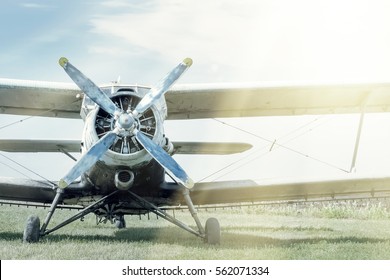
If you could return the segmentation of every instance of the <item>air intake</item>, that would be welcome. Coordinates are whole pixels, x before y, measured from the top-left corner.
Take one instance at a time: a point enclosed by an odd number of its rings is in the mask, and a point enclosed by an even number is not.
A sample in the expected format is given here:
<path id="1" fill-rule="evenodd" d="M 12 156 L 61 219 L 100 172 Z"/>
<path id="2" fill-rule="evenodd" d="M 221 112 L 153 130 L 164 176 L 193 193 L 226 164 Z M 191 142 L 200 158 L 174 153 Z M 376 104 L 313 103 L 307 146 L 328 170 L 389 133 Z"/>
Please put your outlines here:
<path id="1" fill-rule="evenodd" d="M 115 175 L 115 186 L 120 190 L 127 190 L 131 188 L 134 182 L 134 174 L 132 171 L 126 170 L 119 170 L 121 171 L 117 171 Z"/>

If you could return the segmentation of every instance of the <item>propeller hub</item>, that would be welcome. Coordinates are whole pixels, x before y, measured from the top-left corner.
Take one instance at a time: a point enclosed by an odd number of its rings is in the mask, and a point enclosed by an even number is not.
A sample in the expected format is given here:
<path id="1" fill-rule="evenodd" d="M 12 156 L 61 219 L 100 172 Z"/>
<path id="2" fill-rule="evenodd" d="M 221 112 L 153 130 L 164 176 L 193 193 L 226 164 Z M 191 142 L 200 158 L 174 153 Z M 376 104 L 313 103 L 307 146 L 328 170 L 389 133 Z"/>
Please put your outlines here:
<path id="1" fill-rule="evenodd" d="M 136 122 L 134 118 L 131 114 L 125 113 L 124 113 L 120 115 L 117 121 L 117 125 L 118 127 L 126 130 L 130 130 L 133 126 L 134 127 Z"/>

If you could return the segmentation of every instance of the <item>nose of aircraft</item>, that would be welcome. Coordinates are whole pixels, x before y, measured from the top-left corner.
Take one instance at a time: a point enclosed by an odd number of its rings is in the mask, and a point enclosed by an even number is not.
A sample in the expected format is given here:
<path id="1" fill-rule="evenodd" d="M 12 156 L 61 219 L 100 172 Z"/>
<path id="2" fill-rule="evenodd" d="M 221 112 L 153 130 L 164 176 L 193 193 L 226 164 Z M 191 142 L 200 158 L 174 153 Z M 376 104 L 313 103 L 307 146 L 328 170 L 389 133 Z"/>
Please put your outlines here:
<path id="1" fill-rule="evenodd" d="M 60 58 L 59 63 L 72 80 L 78 85 L 81 90 L 101 108 L 108 113 L 114 116 L 119 116 L 116 125 L 116 129 L 109 132 L 92 146 L 60 181 L 59 186 L 64 189 L 72 182 L 89 169 L 97 162 L 116 140 L 117 136 L 123 133 L 122 128 L 126 133 L 132 133 L 149 154 L 165 169 L 168 174 L 180 184 L 187 188 L 192 188 L 194 184 L 192 180 L 173 158 L 164 151 L 162 147 L 155 143 L 136 128 L 136 124 L 140 116 L 168 91 L 171 87 L 192 64 L 192 59 L 186 58 L 172 70 L 154 87 L 144 96 L 132 112 L 122 112 L 117 106 L 101 89 L 65 58 Z"/>

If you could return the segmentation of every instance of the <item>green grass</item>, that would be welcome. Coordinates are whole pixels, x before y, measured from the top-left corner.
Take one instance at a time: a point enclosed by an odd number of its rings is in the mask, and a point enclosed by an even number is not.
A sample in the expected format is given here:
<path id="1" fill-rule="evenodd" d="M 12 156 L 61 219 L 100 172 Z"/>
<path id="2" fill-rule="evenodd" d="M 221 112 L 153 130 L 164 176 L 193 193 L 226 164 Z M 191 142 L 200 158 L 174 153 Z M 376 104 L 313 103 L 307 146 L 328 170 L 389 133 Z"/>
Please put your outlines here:
<path id="1" fill-rule="evenodd" d="M 149 221 L 146 216 L 130 216 L 126 217 L 127 228 L 119 230 L 109 223 L 97 225 L 94 215 L 88 215 L 84 221 L 77 221 L 45 237 L 38 244 L 23 244 L 21 240 L 27 215 L 36 214 L 43 220 L 48 210 L 10 206 L 0 206 L 0 259 L 7 259 L 212 259 L 318 259 L 390 259 L 390 213 L 387 202 L 363 203 L 354 202 L 296 204 L 276 206 L 262 206 L 200 211 L 199 216 L 203 222 L 210 216 L 218 218 L 222 227 L 222 241 L 220 246 L 205 245 L 202 240 L 153 215 Z M 76 212 L 62 210 L 55 213 L 51 227 Z M 176 211 L 175 215 L 189 225 L 195 225 L 188 211 Z"/>

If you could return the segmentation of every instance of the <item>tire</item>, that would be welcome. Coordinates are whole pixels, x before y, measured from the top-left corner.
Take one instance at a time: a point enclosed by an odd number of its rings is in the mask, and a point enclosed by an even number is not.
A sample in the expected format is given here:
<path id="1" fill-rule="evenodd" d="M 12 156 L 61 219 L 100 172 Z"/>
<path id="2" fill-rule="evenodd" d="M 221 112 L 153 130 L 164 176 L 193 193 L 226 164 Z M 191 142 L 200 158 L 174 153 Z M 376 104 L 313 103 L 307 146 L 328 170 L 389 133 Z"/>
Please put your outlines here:
<path id="1" fill-rule="evenodd" d="M 220 244 L 221 235 L 220 230 L 220 225 L 217 219 L 215 218 L 210 218 L 206 221 L 205 230 L 205 239 L 206 243 L 214 245 L 219 244 Z"/>
<path id="2" fill-rule="evenodd" d="M 126 228 L 126 222 L 124 218 L 124 215 L 121 216 L 120 216 L 115 220 L 115 224 L 116 228 L 121 229 Z"/>
<path id="3" fill-rule="evenodd" d="M 39 217 L 35 216 L 29 216 L 27 220 L 23 235 L 23 242 L 26 243 L 35 243 L 39 241 L 40 235 L 40 221 Z"/>

